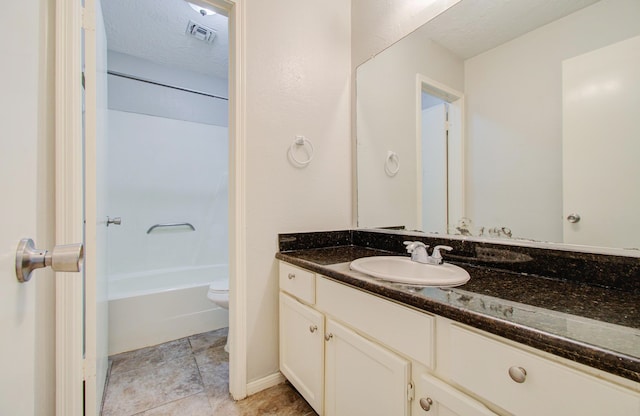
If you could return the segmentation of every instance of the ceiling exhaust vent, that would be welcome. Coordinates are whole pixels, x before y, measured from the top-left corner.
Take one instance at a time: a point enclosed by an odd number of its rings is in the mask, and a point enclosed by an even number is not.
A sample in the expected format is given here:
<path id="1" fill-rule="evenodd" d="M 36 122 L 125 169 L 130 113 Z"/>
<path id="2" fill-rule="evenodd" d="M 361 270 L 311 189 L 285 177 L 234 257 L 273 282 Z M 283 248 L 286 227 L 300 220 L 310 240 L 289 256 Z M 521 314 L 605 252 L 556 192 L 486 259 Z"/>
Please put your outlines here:
<path id="1" fill-rule="evenodd" d="M 199 24 L 190 20 L 186 30 L 186 34 L 191 36 L 197 39 L 211 43 L 213 42 L 216 36 L 216 32 L 212 29 L 205 26 Z"/>

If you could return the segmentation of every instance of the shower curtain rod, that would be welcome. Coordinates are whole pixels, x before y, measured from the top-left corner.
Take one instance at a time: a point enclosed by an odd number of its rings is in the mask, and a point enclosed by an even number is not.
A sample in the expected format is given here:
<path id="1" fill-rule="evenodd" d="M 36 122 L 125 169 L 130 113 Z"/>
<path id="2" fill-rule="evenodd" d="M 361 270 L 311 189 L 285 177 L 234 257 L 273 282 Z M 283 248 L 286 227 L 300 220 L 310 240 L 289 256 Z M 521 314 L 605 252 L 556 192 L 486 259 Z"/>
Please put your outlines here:
<path id="1" fill-rule="evenodd" d="M 182 91 L 192 93 L 209 97 L 228 101 L 228 98 L 215 95 L 200 91 L 161 83 L 147 79 L 118 72 L 109 70 L 107 74 L 120 77 L 142 82 L 165 87 Z"/>

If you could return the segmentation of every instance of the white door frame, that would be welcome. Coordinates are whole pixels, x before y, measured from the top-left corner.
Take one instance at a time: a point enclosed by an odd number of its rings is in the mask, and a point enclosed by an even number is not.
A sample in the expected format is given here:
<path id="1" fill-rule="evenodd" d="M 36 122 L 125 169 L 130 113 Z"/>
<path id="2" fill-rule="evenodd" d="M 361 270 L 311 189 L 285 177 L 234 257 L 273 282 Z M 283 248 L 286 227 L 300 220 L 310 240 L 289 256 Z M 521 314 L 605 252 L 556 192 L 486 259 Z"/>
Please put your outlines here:
<path id="1" fill-rule="evenodd" d="M 82 139 L 81 33 L 82 25 L 82 12 L 79 1 L 56 1 L 56 48 L 55 71 L 56 76 L 55 99 L 56 106 L 55 161 L 56 189 L 55 194 L 56 204 L 56 245 L 83 242 L 83 177 L 82 162 L 83 158 Z M 83 319 L 82 298 L 83 282 L 80 274 L 58 273 L 56 277 L 56 414 L 68 416 L 83 415 Z"/>
<path id="2" fill-rule="evenodd" d="M 247 396 L 247 324 L 246 311 L 247 307 L 246 268 L 247 247 L 246 238 L 246 115 L 245 107 L 246 99 L 245 82 L 246 78 L 245 45 L 245 0 L 206 0 L 227 10 L 229 21 L 229 52 L 229 139 L 230 161 L 229 182 L 229 262 L 230 284 L 229 335 L 230 342 L 229 383 L 230 392 L 234 399 L 241 400 Z"/>
<path id="3" fill-rule="evenodd" d="M 246 221 L 245 168 L 246 164 L 245 109 L 245 17 L 244 0 L 202 0 L 226 11 L 229 17 L 230 37 L 229 75 L 230 81 L 230 110 L 229 129 L 230 147 L 229 249 L 230 283 L 230 392 L 237 401 L 247 396 L 246 341 Z M 61 0 L 56 3 L 56 229 L 56 244 L 67 244 L 82 241 L 83 235 L 83 147 L 82 142 L 81 35 L 83 11 L 79 0 Z M 83 333 L 82 304 L 76 301 L 82 298 L 82 281 L 77 274 L 59 273 L 56 282 L 56 414 L 67 416 L 84 415 L 82 383 L 84 378 L 82 340 Z"/>

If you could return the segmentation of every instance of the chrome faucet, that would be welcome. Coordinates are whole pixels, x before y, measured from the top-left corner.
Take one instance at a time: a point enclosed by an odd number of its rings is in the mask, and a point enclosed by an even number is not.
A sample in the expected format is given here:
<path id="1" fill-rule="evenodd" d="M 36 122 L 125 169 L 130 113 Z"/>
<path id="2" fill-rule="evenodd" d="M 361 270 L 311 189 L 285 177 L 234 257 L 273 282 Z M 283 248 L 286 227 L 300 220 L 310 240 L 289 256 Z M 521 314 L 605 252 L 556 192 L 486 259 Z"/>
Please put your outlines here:
<path id="1" fill-rule="evenodd" d="M 443 264 L 443 258 L 440 252 L 440 250 L 452 251 L 453 249 L 452 247 L 444 245 L 439 245 L 435 247 L 434 248 L 432 254 L 429 258 L 430 260 L 429 264 L 436 264 L 438 265 Z"/>
<path id="2" fill-rule="evenodd" d="M 421 263 L 428 263 L 429 257 L 427 251 L 428 246 L 423 243 L 419 241 L 404 241 L 403 244 L 406 245 L 406 249 L 408 253 L 411 253 L 411 260 Z"/>
<path id="3" fill-rule="evenodd" d="M 406 241 L 402 243 L 405 244 L 407 252 L 411 254 L 411 260 L 417 262 L 425 264 L 438 265 L 443 264 L 443 258 L 439 250 L 443 250 L 450 251 L 454 249 L 450 246 L 440 245 L 434 247 L 433 251 L 431 256 L 428 255 L 427 250 L 428 246 L 423 243 L 419 241 Z"/>

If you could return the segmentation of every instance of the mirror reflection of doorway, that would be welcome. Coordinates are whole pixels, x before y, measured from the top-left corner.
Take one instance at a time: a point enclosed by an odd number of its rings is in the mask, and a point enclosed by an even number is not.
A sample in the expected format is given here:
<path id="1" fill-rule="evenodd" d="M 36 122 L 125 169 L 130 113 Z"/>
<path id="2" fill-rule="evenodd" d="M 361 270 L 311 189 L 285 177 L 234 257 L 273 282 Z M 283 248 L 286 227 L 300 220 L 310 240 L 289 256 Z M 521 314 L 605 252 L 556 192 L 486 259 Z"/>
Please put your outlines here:
<path id="1" fill-rule="evenodd" d="M 448 108 L 448 103 L 439 98 L 423 92 L 422 99 L 421 125 L 422 129 L 421 139 L 422 147 L 421 158 L 422 187 L 422 230 L 430 232 L 446 233 L 448 219 L 447 210 L 448 202 L 447 189 L 448 178 L 447 167 L 447 138 L 448 130 L 447 126 Z"/>
<path id="2" fill-rule="evenodd" d="M 420 209 L 418 210 L 420 229 L 426 232 L 444 234 L 463 217 L 463 161 L 462 120 L 463 94 L 418 74 L 419 101 L 418 132 L 418 188 Z"/>

